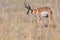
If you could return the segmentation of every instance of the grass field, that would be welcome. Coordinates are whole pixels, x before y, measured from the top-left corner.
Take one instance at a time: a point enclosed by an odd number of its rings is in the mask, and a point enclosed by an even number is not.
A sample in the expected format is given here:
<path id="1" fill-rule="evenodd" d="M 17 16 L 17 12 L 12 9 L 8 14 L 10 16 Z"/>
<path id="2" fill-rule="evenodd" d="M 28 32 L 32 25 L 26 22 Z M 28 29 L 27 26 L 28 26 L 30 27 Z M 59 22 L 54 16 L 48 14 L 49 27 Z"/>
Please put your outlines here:
<path id="1" fill-rule="evenodd" d="M 0 0 L 0 40 L 60 40 L 60 0 Z M 54 27 L 50 26 L 52 27 L 45 27 L 43 26 L 42 28 L 40 23 L 39 25 L 35 22 L 37 22 L 35 16 L 31 14 L 29 15 L 26 14 L 27 10 L 24 6 L 24 3 L 29 3 L 33 9 L 34 8 L 43 7 L 48 6 L 52 9 L 53 13 L 52 18 L 53 18 L 52 25 L 54 25 Z M 42 20 L 45 22 L 47 21 Z M 43 22 L 43 24 L 44 24 L 44 23 Z"/>

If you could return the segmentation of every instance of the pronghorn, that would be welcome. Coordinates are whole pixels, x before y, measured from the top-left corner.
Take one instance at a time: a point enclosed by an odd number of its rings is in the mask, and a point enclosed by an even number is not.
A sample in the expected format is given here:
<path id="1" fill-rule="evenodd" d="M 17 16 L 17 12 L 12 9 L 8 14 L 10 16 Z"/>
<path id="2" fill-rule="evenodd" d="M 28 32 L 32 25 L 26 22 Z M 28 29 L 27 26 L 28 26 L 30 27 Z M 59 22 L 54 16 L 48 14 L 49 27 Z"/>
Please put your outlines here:
<path id="1" fill-rule="evenodd" d="M 42 7 L 34 9 L 33 10 L 29 4 L 27 6 L 24 2 L 25 8 L 27 8 L 28 9 L 27 14 L 28 16 L 29 12 L 30 12 L 38 18 L 38 20 L 39 20 L 44 17 L 48 18 L 49 22 L 49 25 L 52 19 L 52 11 L 50 7 Z"/>

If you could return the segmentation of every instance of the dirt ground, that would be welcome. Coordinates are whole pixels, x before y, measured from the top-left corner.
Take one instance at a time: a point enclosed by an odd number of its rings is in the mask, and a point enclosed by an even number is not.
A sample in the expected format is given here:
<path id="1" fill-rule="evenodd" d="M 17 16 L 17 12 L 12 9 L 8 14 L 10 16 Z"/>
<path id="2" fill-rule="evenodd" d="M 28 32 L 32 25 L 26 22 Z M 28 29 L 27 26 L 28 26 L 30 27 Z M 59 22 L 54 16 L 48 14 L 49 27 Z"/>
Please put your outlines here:
<path id="1" fill-rule="evenodd" d="M 60 10 L 59 12 L 60 8 L 60 0 L 0 0 L 0 40 L 60 40 Z M 29 3 L 33 9 L 34 8 L 45 7 L 47 6 L 51 8 L 53 12 L 52 18 L 53 18 L 52 24 L 50 27 L 46 27 L 42 25 L 45 23 L 47 23 L 47 20 L 43 20 L 43 22 L 41 25 L 40 23 L 38 24 L 35 16 L 31 14 L 29 15 L 26 14 L 27 10 L 24 6 L 24 3 Z"/>

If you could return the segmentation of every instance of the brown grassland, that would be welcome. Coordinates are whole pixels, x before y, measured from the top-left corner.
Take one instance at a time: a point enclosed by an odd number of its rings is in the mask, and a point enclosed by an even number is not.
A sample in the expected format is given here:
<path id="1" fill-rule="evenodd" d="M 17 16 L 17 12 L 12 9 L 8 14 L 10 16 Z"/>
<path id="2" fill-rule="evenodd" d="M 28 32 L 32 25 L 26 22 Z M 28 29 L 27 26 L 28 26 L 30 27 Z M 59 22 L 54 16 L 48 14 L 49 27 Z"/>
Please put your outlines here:
<path id="1" fill-rule="evenodd" d="M 60 0 L 0 0 L 0 40 L 60 40 Z M 48 21 L 47 20 L 43 20 L 43 22 L 41 25 L 40 23 L 38 27 L 38 24 L 35 22 L 37 22 L 35 16 L 31 14 L 29 15 L 26 14 L 27 10 L 24 6 L 24 2 L 27 3 L 29 3 L 33 9 L 34 8 L 43 7 L 48 6 L 52 9 L 53 13 L 52 18 L 53 18 L 52 25 L 54 26 L 52 26 L 48 28 L 49 27 L 44 27 L 43 24 L 44 24 Z"/>

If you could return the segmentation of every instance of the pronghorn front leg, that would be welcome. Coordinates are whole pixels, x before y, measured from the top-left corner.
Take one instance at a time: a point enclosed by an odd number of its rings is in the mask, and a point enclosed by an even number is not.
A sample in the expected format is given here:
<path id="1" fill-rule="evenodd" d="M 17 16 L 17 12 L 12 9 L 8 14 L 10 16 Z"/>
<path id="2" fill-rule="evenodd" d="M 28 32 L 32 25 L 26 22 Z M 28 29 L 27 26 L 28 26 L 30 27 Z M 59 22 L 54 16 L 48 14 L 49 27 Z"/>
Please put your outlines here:
<path id="1" fill-rule="evenodd" d="M 39 16 L 35 16 L 38 18 L 36 18 L 37 20 L 38 25 L 40 21 L 39 19 Z"/>
<path id="2" fill-rule="evenodd" d="M 42 21 L 40 15 L 41 14 L 37 14 L 40 12 L 37 11 L 35 15 L 37 18 L 37 20 L 38 26 L 42 25 Z"/>
<path id="3" fill-rule="evenodd" d="M 37 25 L 40 26 L 42 25 L 42 21 L 40 17 L 38 15 L 37 18 Z"/>

